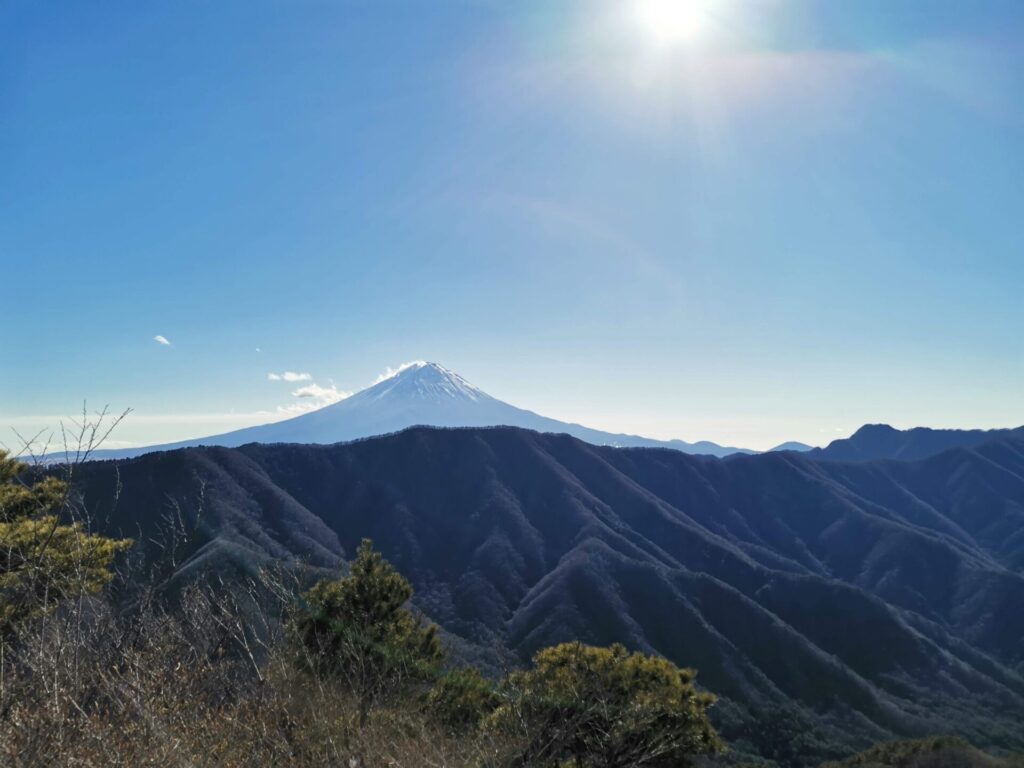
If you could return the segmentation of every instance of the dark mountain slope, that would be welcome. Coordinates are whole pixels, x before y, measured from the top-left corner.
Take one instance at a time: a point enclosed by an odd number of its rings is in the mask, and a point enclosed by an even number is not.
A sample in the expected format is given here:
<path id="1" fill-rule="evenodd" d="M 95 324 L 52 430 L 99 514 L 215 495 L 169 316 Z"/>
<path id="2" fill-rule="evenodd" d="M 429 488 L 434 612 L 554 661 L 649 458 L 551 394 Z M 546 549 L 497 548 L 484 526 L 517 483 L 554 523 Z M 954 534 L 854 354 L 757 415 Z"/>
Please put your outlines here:
<path id="1" fill-rule="evenodd" d="M 602 643 L 621 641 L 699 668 L 702 683 L 727 698 L 720 710 L 727 729 L 744 716 L 744 706 L 795 703 L 816 713 L 821 723 L 846 740 L 954 729 L 983 743 L 1024 744 L 1024 585 L 1019 537 L 996 535 L 1014 529 L 1024 503 L 1024 441 L 1009 439 L 920 461 L 848 464 L 814 461 L 791 451 L 718 460 L 661 449 L 616 449 L 510 428 L 445 430 L 418 428 L 385 437 L 336 446 L 251 445 L 236 449 L 193 449 L 146 456 L 117 464 L 123 492 L 115 509 L 102 511 L 118 474 L 112 461 L 82 466 L 79 482 L 108 533 L 153 528 L 172 500 L 187 517 L 203 509 L 192 551 L 208 554 L 210 542 L 261 557 L 303 557 L 328 566 L 366 535 L 415 583 L 418 604 L 451 633 L 483 650 L 527 655 L 542 645 L 573 638 Z"/>
<path id="2" fill-rule="evenodd" d="M 771 452 L 786 451 L 805 452 L 813 449 L 813 446 L 797 441 L 788 441 L 777 445 L 770 449 Z"/>
<path id="3" fill-rule="evenodd" d="M 199 450 L 181 450 L 159 454 L 159 461 L 99 462 L 83 465 L 75 486 L 81 493 L 96 526 L 145 542 L 153 538 L 164 538 L 174 528 L 178 562 L 187 563 L 201 552 L 208 554 L 210 549 L 238 554 L 247 561 L 301 557 L 317 567 L 335 567 L 344 555 L 337 536 L 320 518 L 299 504 L 267 476 L 264 470 L 245 455 L 232 449 L 210 448 Z"/>
<path id="4" fill-rule="evenodd" d="M 1019 561 L 1024 557 L 1019 534 L 996 538 L 990 530 L 1019 530 L 1024 486 L 1021 456 L 1006 442 L 983 447 L 1001 461 L 985 458 L 979 450 L 957 451 L 917 463 L 881 462 L 849 465 L 813 463 L 793 455 L 768 455 L 703 462 L 703 475 L 684 481 L 697 465 L 692 459 L 679 463 L 671 453 L 633 465 L 631 451 L 618 451 L 613 460 L 625 465 L 637 480 L 676 508 L 698 516 L 699 524 L 733 541 L 769 567 L 808 572 L 862 586 L 897 605 L 948 619 L 954 609 L 962 611 L 985 595 L 1013 589 L 1020 575 Z M 1012 623 L 988 626 L 982 633 L 994 644 L 1012 642 Z M 959 472 L 951 473 L 951 463 L 958 464 Z"/>
<path id="5" fill-rule="evenodd" d="M 850 437 L 836 440 L 824 448 L 814 448 L 804 454 L 811 458 L 846 462 L 882 459 L 920 460 L 954 448 L 969 448 L 1003 437 L 1024 437 L 1024 426 L 1015 429 L 973 430 L 934 429 L 920 427 L 904 430 L 898 430 L 886 424 L 869 424 L 862 427 Z"/>

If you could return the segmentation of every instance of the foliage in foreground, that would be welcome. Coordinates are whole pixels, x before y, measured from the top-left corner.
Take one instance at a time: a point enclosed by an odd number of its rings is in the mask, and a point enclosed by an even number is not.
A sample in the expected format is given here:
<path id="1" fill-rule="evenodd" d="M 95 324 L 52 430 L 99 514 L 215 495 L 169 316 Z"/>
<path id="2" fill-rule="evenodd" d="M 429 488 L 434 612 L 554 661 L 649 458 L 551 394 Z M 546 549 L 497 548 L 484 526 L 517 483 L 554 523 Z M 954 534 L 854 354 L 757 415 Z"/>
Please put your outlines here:
<path id="1" fill-rule="evenodd" d="M 722 746 L 706 715 L 715 698 L 694 688 L 694 671 L 677 667 L 664 658 L 629 652 L 619 644 L 606 648 L 589 647 L 578 643 L 567 643 L 538 651 L 532 669 L 512 674 L 501 685 L 505 701 L 488 720 L 488 726 L 502 732 L 517 733 L 523 746 L 520 757 L 524 765 L 556 764 L 562 760 L 572 760 L 574 765 L 625 768 L 632 766 L 671 766 L 683 764 L 689 757 L 717 752 Z"/>
<path id="2" fill-rule="evenodd" d="M 391 702 L 388 708 L 377 710 L 361 726 L 358 702 L 343 680 L 298 669 L 280 639 L 262 640 L 258 636 L 273 626 L 254 627 L 264 620 L 252 608 L 212 588 L 196 586 L 184 593 L 172 611 L 153 601 L 128 614 L 119 614 L 100 601 L 86 601 L 36 619 L 21 628 L 15 652 L 9 655 L 0 696 L 0 765 L 22 768 L 62 765 L 95 767 L 236 766 L 268 765 L 299 768 L 307 766 L 473 766 L 486 764 L 486 744 L 470 739 L 454 739 L 432 722 L 415 700 Z"/>
<path id="3" fill-rule="evenodd" d="M 68 501 L 68 483 L 50 476 L 30 484 L 21 480 L 29 467 L 0 449 L 0 637 L 9 635 L 18 622 L 51 608 L 63 600 L 101 590 L 111 579 L 110 565 L 117 553 L 131 546 L 131 540 L 119 541 L 87 533 L 79 522 L 64 523 L 60 516 Z"/>
<path id="4" fill-rule="evenodd" d="M 428 710 L 433 719 L 455 732 L 463 734 L 473 733 L 487 717 L 501 706 L 502 698 L 496 690 L 493 682 L 485 678 L 474 668 L 469 667 L 456 669 L 438 678 L 428 694 L 427 701 Z"/>
<path id="5" fill-rule="evenodd" d="M 83 583 L 78 598 L 22 619 L 5 644 L 4 664 L 0 668 L 0 759 L 15 767 L 60 764 L 105 765 L 394 765 L 495 766 L 556 765 L 569 758 L 577 766 L 667 765 L 717 748 L 719 742 L 705 714 L 714 698 L 693 688 L 692 673 L 661 659 L 572 643 L 540 651 L 532 669 L 511 674 L 498 686 L 468 667 L 441 673 L 446 654 L 434 627 L 407 609 L 413 590 L 366 540 L 346 576 L 322 581 L 306 592 L 270 578 L 230 587 L 193 584 L 169 607 L 156 588 L 145 588 L 120 610 L 107 600 L 88 597 Z"/>
<path id="6" fill-rule="evenodd" d="M 303 596 L 290 624 L 301 646 L 302 659 L 307 660 L 315 673 L 344 679 L 358 701 L 360 721 L 365 723 L 372 705 L 406 685 L 435 678 L 445 655 L 434 625 L 424 622 L 406 607 L 413 594 L 412 585 L 372 548 L 370 540 L 363 540 L 348 575 L 336 580 L 322 580 Z"/>
<path id="7" fill-rule="evenodd" d="M 538 651 L 531 668 L 511 673 L 496 685 L 469 667 L 441 672 L 446 658 L 435 627 L 408 610 L 412 587 L 365 540 L 347 576 L 321 582 L 305 592 L 268 574 L 245 584 L 192 584 L 169 606 L 156 583 L 132 584 L 127 604 L 96 595 L 111 579 L 110 562 L 128 543 L 90 535 L 82 526 L 59 519 L 67 501 L 67 484 L 55 479 L 22 484 L 23 465 L 0 453 L 0 539 L 7 547 L 0 571 L 0 764 L 18 767 L 61 765 L 92 766 L 440 766 L 459 767 L 564 766 L 612 768 L 683 765 L 723 747 L 706 715 L 715 698 L 695 688 L 693 671 L 617 646 L 601 649 L 572 642 Z M 955 739 L 886 744 L 828 768 L 1024 768 L 986 755 Z M 798 757 L 779 751 L 778 765 L 799 765 Z"/>

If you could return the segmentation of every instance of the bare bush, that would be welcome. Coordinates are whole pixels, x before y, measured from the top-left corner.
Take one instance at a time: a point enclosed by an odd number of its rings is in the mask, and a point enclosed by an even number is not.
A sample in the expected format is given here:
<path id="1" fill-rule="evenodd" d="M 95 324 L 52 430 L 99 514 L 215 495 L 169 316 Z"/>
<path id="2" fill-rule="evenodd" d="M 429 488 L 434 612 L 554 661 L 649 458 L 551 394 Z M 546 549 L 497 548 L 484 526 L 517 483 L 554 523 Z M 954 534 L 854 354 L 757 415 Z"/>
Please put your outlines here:
<path id="1" fill-rule="evenodd" d="M 479 765 L 487 759 L 481 742 L 449 737 L 429 718 L 416 698 L 378 711 L 361 728 L 358 699 L 342 680 L 297 669 L 292 653 L 281 644 L 267 605 L 247 598 L 269 590 L 253 582 L 242 594 L 205 583 L 187 588 L 172 610 L 157 601 L 146 601 L 127 614 L 118 614 L 107 601 L 87 597 L 30 623 L 19 634 L 9 656 L 5 684 L 0 697 L 0 755 L 8 766 L 66 765 L 70 766 L 275 765 L 444 766 Z"/>

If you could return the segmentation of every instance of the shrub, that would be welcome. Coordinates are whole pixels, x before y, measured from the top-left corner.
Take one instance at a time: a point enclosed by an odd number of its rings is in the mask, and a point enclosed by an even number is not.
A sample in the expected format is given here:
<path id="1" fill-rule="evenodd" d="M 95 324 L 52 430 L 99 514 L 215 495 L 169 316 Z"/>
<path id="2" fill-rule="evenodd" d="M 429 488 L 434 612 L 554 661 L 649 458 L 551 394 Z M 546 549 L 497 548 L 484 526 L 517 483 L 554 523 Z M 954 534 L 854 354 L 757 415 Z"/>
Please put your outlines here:
<path id="1" fill-rule="evenodd" d="M 602 649 L 569 642 L 542 650 L 535 655 L 533 669 L 511 675 L 502 686 L 505 702 L 489 719 L 489 727 L 518 736 L 518 746 L 511 760 L 516 764 L 533 765 L 571 759 L 579 766 L 601 766 L 605 768 L 678 765 L 692 756 L 716 752 L 722 745 L 707 717 L 707 709 L 714 703 L 714 696 L 698 691 L 693 684 L 694 671 L 679 668 L 663 658 L 628 652 L 621 644 Z"/>
<path id="2" fill-rule="evenodd" d="M 360 723 L 365 724 L 370 709 L 377 701 L 410 682 L 429 680 L 435 676 L 445 655 L 434 625 L 425 623 L 405 607 L 414 593 L 408 581 L 374 550 L 369 540 L 363 540 L 348 575 L 339 579 L 321 581 L 305 594 L 292 619 L 292 628 L 304 660 L 314 672 L 342 677 L 351 688 L 358 701 Z"/>
<path id="3" fill-rule="evenodd" d="M 29 485 L 21 479 L 28 467 L 0 449 L 0 638 L 7 637 L 20 622 L 52 607 L 65 598 L 99 591 L 111 578 L 110 565 L 116 553 L 131 546 L 131 540 L 116 540 L 86 533 L 79 522 L 64 523 L 59 516 L 68 503 L 68 484 L 52 476 Z"/>
<path id="4" fill-rule="evenodd" d="M 427 700 L 429 714 L 438 722 L 456 732 L 465 732 L 476 728 L 484 718 L 494 712 L 500 704 L 501 700 L 492 682 L 483 677 L 475 668 L 460 668 L 445 675 L 439 679 L 429 693 Z"/>

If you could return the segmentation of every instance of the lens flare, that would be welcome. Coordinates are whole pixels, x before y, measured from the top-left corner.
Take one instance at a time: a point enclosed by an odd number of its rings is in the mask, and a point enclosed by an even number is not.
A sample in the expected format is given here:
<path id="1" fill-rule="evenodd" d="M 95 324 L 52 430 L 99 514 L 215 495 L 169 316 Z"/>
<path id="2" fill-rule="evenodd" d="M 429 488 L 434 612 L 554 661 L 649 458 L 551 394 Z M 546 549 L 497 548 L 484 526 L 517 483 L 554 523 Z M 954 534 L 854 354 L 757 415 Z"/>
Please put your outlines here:
<path id="1" fill-rule="evenodd" d="M 666 46 L 688 43 L 699 39 L 706 26 L 706 10 L 701 0 L 636 0 L 635 13 L 638 24 L 656 44 Z"/>

